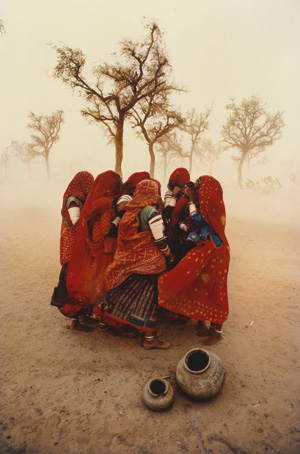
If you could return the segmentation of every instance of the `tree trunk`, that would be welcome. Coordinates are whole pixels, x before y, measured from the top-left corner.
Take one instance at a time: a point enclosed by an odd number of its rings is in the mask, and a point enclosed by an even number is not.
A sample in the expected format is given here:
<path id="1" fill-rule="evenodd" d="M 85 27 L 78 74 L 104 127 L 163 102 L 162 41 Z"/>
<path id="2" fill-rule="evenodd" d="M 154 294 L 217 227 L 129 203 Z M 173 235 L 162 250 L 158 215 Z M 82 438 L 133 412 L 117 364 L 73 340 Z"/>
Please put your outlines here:
<path id="1" fill-rule="evenodd" d="M 167 163 L 167 152 L 164 156 L 164 184 L 166 184 L 166 180 L 167 176 L 166 177 Z"/>
<path id="2" fill-rule="evenodd" d="M 192 162 L 193 152 L 191 151 L 189 158 L 189 172 L 191 175 L 192 171 Z"/>
<path id="3" fill-rule="evenodd" d="M 149 142 L 148 145 L 149 152 L 150 156 L 150 174 L 151 178 L 154 178 L 155 164 L 155 156 L 154 151 L 153 142 Z"/>
<path id="4" fill-rule="evenodd" d="M 119 120 L 115 137 L 115 172 L 119 174 L 122 179 L 122 170 L 123 150 L 123 143 L 124 123 L 124 115 L 120 115 Z"/>
<path id="5" fill-rule="evenodd" d="M 49 157 L 49 153 L 47 153 L 43 156 L 45 157 L 45 161 L 47 172 L 48 179 L 50 179 L 50 172 Z"/>
<path id="6" fill-rule="evenodd" d="M 238 185 L 242 190 L 242 169 L 245 159 L 247 152 L 242 152 L 242 156 L 239 162 L 238 167 Z"/>

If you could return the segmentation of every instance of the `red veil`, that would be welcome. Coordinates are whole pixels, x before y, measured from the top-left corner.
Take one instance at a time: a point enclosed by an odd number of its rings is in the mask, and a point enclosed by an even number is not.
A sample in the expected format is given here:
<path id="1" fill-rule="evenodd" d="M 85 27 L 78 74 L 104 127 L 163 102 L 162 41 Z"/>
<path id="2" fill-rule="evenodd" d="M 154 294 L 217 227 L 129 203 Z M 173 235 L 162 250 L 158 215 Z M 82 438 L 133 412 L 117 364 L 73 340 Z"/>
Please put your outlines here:
<path id="1" fill-rule="evenodd" d="M 67 278 L 67 289 L 70 296 L 85 304 L 94 304 L 97 300 L 103 296 L 104 288 L 104 274 L 107 266 L 111 263 L 116 246 L 116 237 L 106 236 L 110 227 L 111 223 L 115 216 L 112 206 L 114 199 L 120 195 L 121 185 L 121 179 L 119 175 L 112 171 L 107 171 L 97 176 L 82 211 L 78 224 L 70 260 Z"/>
<path id="2" fill-rule="evenodd" d="M 160 276 L 158 283 L 159 297 L 158 304 L 172 312 L 186 316 L 192 319 L 207 320 L 221 324 L 228 318 L 228 307 L 227 278 L 230 258 L 228 242 L 225 233 L 226 216 L 221 185 L 211 176 L 202 176 L 199 191 L 199 201 L 201 214 L 205 220 L 219 235 L 223 244 L 217 249 L 212 241 L 201 242 L 198 246 L 189 251 L 174 269 Z"/>
<path id="3" fill-rule="evenodd" d="M 81 207 L 82 207 L 91 189 L 94 182 L 94 178 L 92 174 L 86 171 L 81 171 L 76 174 L 69 184 L 63 196 L 63 201 L 61 213 L 63 217 L 61 226 L 60 245 L 60 262 L 62 266 L 65 263 L 69 262 L 70 257 L 75 235 L 76 227 L 72 223 L 68 212 L 68 208 L 66 204 L 68 198 L 72 196 L 76 198 L 76 203 Z"/>
<path id="4" fill-rule="evenodd" d="M 128 194 L 133 195 L 133 194 L 138 183 L 139 183 L 143 180 L 150 179 L 150 175 L 148 172 L 144 171 L 142 172 L 137 172 L 132 174 L 124 183 L 121 190 L 121 194 L 120 195 Z"/>
<path id="5" fill-rule="evenodd" d="M 169 179 L 169 184 L 170 182 L 173 186 L 177 186 L 182 187 L 187 183 L 190 181 L 190 174 L 187 169 L 183 168 L 177 168 L 171 175 Z"/>

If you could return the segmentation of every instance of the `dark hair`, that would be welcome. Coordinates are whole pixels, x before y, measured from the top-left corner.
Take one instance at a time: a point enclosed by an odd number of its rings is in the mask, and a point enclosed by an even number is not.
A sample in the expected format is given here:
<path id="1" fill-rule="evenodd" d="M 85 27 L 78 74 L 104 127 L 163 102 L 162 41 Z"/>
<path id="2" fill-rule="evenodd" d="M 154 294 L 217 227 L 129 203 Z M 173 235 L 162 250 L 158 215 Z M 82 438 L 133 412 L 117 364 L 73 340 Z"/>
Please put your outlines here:
<path id="1" fill-rule="evenodd" d="M 187 187 L 193 189 L 195 188 L 194 182 L 190 181 L 186 183 L 183 187 L 183 189 Z"/>

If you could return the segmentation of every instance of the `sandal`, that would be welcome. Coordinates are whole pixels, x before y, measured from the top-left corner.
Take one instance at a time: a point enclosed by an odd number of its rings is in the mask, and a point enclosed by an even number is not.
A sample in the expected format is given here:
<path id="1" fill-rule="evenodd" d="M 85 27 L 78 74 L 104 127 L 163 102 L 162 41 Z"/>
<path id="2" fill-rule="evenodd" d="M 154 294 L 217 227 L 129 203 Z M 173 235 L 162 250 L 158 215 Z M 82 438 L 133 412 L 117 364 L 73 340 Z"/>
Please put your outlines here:
<path id="1" fill-rule="evenodd" d="M 90 332 L 91 330 L 92 329 L 88 327 L 80 324 L 80 323 L 77 319 L 73 319 L 75 320 L 72 320 L 70 327 L 71 330 L 81 331 L 86 332 Z"/>
<path id="2" fill-rule="evenodd" d="M 95 318 L 90 317 L 85 315 L 82 315 L 78 317 L 78 319 L 80 324 L 91 328 L 98 328 L 99 324 L 99 320 Z"/>
<path id="3" fill-rule="evenodd" d="M 148 341 L 144 339 L 142 343 L 143 348 L 147 350 L 156 349 L 166 349 L 170 348 L 171 344 L 167 342 L 163 341 L 158 341 L 160 340 L 155 339 L 151 341 Z"/>

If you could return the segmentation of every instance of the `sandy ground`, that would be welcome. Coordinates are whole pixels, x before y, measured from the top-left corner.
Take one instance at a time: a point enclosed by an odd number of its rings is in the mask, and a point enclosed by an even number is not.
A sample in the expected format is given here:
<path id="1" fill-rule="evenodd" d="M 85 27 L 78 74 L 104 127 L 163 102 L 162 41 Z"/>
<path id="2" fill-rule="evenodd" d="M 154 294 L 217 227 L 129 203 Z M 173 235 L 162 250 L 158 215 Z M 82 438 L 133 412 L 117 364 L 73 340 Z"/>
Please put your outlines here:
<path id="1" fill-rule="evenodd" d="M 187 398 L 177 389 L 174 374 L 178 361 L 192 348 L 201 346 L 201 340 L 195 336 L 195 324 L 191 322 L 184 325 L 168 320 L 162 320 L 163 337 L 173 344 L 168 351 L 145 351 L 135 339 L 124 339 L 95 331 L 88 333 L 76 332 L 69 329 L 69 321 L 48 303 L 60 271 L 58 254 L 61 190 L 35 188 L 25 195 L 21 189 L 10 199 L 11 186 L 2 184 L 1 221 L 1 431 L 0 453 L 8 454 L 100 454 L 172 454 L 176 453 L 243 454 L 267 453 L 296 454 L 300 452 L 299 357 L 299 337 L 300 221 L 294 189 L 284 190 L 274 196 L 224 188 L 228 219 L 227 233 L 231 246 L 231 264 L 229 276 L 230 317 L 224 326 L 223 341 L 209 349 L 220 357 L 226 370 L 226 381 L 219 394 L 211 401 L 197 402 Z M 141 399 L 142 388 L 150 378 L 170 376 L 175 390 L 175 399 L 172 408 L 162 413 L 155 413 L 145 407 Z"/>

